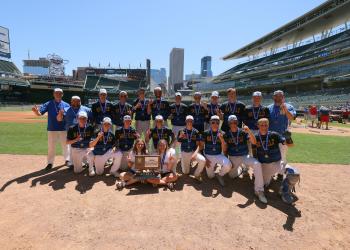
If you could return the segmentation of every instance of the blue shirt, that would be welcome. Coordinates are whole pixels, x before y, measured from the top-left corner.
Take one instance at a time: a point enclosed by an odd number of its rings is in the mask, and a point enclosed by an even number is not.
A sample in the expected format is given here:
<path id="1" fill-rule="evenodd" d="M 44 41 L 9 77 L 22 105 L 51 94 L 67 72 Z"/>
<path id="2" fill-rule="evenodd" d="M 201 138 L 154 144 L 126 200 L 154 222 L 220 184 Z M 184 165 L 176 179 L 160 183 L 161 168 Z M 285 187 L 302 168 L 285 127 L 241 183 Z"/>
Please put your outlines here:
<path id="1" fill-rule="evenodd" d="M 47 130 L 50 131 L 66 131 L 65 123 L 64 119 L 62 122 L 57 121 L 57 117 L 59 110 L 64 109 L 70 107 L 70 106 L 67 102 L 62 101 L 58 103 L 54 100 L 51 100 L 47 102 L 43 104 L 42 104 L 39 111 L 41 115 L 44 115 L 47 111 L 48 115 L 48 121 Z"/>
<path id="2" fill-rule="evenodd" d="M 104 132 L 104 136 L 101 138 L 99 140 L 95 146 L 93 152 L 94 155 L 103 155 L 108 151 L 114 147 L 116 142 L 114 134 L 111 132 L 107 132 L 109 133 Z M 97 133 L 95 136 L 96 139 L 97 135 Z"/>
<path id="3" fill-rule="evenodd" d="M 171 120 L 171 124 L 175 126 L 185 126 L 186 124 L 185 120 L 187 115 L 187 105 L 181 103 L 178 105 L 175 103 L 174 103 L 170 105 L 170 110 L 172 119 Z"/>
<path id="4" fill-rule="evenodd" d="M 197 146 L 197 142 L 201 141 L 201 135 L 197 129 L 193 128 L 191 129 L 193 130 L 189 130 L 186 128 L 180 130 L 177 136 L 177 140 L 181 143 L 181 151 L 184 152 L 193 152 L 196 150 Z M 182 132 L 185 136 L 185 138 L 180 138 L 180 134 L 182 134 Z"/>
<path id="5" fill-rule="evenodd" d="M 77 138 L 80 135 L 81 140 L 72 144 L 71 143 L 71 147 L 76 148 L 89 148 L 89 144 L 94 133 L 94 129 L 90 124 L 86 124 L 86 126 L 81 128 L 78 124 L 69 127 L 67 134 L 67 139 L 69 140 L 73 140 Z"/>
<path id="6" fill-rule="evenodd" d="M 119 147 L 120 150 L 124 152 L 124 151 L 128 151 L 131 150 L 134 144 L 135 138 L 136 140 L 139 136 L 134 128 L 130 126 L 129 129 L 125 129 L 124 127 L 118 127 L 115 132 L 116 142 Z"/>
<path id="7" fill-rule="evenodd" d="M 135 120 L 144 121 L 149 121 L 151 119 L 151 115 L 147 113 L 147 108 L 149 101 L 150 100 L 144 100 L 136 99 L 133 104 L 134 108 L 135 118 Z M 135 108 L 135 107 L 140 101 L 141 107 Z"/>
<path id="8" fill-rule="evenodd" d="M 288 119 L 286 115 L 287 114 L 281 114 L 280 111 L 280 106 L 277 106 L 273 104 L 272 104 L 268 106 L 268 108 L 270 113 L 269 122 L 269 130 L 271 131 L 275 131 L 281 134 L 282 135 L 286 130 L 287 132 L 288 124 Z M 290 113 L 295 117 L 296 116 L 296 112 L 293 106 L 289 104 L 286 103 L 287 108 Z"/>
<path id="9" fill-rule="evenodd" d="M 285 144 L 285 139 L 278 133 L 273 131 L 269 131 L 268 134 L 268 142 L 267 139 L 267 135 L 261 135 L 260 137 L 258 132 L 255 136 L 257 141 L 256 145 L 257 151 L 257 157 L 260 163 L 269 163 L 276 162 L 281 160 L 281 153 L 279 147 L 279 143 Z"/>
<path id="10" fill-rule="evenodd" d="M 235 133 L 230 130 L 224 134 L 224 139 L 227 144 L 227 152 L 229 156 L 241 156 L 248 155 L 248 146 L 247 142 L 249 137 L 249 135 L 241 129 L 238 129 Z"/>
<path id="11" fill-rule="evenodd" d="M 68 132 L 69 126 L 70 128 L 73 124 L 74 125 L 78 124 L 78 113 L 81 111 L 85 111 L 88 115 L 88 120 L 92 120 L 92 114 L 91 109 L 85 106 L 82 105 L 78 108 L 68 107 L 64 109 L 64 117 L 66 129 Z"/>
<path id="12" fill-rule="evenodd" d="M 203 132 L 202 136 L 202 140 L 204 143 L 204 153 L 207 155 L 220 155 L 222 152 L 221 142 L 219 138 L 218 137 L 218 133 L 219 131 L 213 132 L 211 130 L 207 130 Z M 220 131 L 222 134 L 224 134 L 224 132 Z"/>

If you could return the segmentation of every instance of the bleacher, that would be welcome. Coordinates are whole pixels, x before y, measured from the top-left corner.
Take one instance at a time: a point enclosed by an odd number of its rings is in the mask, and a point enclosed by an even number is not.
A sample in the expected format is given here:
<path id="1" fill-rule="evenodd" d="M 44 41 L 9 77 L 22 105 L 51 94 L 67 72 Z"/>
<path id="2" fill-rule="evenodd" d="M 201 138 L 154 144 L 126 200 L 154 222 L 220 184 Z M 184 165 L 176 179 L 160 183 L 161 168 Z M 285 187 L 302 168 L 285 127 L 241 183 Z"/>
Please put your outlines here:
<path id="1" fill-rule="evenodd" d="M 129 80 L 115 79 L 102 76 L 90 75 L 88 75 L 85 80 L 84 89 L 89 91 L 96 90 L 103 88 L 109 89 L 112 91 L 126 90 L 127 91 L 136 91 L 142 86 L 142 82 L 141 81 L 133 80 Z"/>
<path id="2" fill-rule="evenodd" d="M 27 81 L 19 78 L 0 77 L 0 85 L 7 85 L 16 86 L 29 87 L 30 85 L 31 84 Z"/>
<path id="3" fill-rule="evenodd" d="M 13 75 L 20 76 L 21 74 L 21 73 L 14 63 L 9 61 L 4 60 L 0 60 L 0 75 L 4 74 L 5 75 Z"/>

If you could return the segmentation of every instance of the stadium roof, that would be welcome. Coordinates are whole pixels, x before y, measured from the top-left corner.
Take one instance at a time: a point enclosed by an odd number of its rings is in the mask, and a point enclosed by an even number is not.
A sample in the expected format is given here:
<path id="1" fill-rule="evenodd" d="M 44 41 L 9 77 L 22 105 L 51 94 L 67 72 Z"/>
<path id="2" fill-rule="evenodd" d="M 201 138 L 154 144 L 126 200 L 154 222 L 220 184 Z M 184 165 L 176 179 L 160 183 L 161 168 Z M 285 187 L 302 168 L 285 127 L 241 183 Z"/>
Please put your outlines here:
<path id="1" fill-rule="evenodd" d="M 266 52 L 269 52 L 277 48 L 296 43 L 320 33 L 328 31 L 333 28 L 350 21 L 350 0 L 329 0 L 324 3 L 277 29 L 255 41 L 223 57 L 224 60 L 241 58 Z"/>

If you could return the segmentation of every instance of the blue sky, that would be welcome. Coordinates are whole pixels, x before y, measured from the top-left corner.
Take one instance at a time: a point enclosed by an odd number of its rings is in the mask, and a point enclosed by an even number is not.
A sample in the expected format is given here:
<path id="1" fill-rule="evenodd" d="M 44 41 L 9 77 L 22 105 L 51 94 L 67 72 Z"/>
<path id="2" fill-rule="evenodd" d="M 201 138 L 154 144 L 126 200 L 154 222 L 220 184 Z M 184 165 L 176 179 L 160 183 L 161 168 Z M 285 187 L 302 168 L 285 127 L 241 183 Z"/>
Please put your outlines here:
<path id="1" fill-rule="evenodd" d="M 235 65 L 238 61 L 222 61 L 221 57 L 258 38 L 312 9 L 325 0 L 291 0 L 287 1 L 267 0 L 236 1 L 232 0 L 178 0 L 174 1 L 160 0 L 114 0 L 101 0 L 97 1 L 87 0 L 64 0 L 56 1 L 34 0 L 30 1 L 10 0 L 1 2 L 0 26 L 10 28 L 12 59 L 22 71 L 22 60 L 27 58 L 28 48 L 32 59 L 45 56 L 50 53 L 56 53 L 69 60 L 66 73 L 71 74 L 71 70 L 79 66 L 86 66 L 90 63 L 95 66 L 107 66 L 110 61 L 111 66 L 118 67 L 119 63 L 123 67 L 139 67 L 140 62 L 145 68 L 145 58 L 151 58 L 152 68 L 166 67 L 168 71 L 170 50 L 174 47 L 185 48 L 185 74 L 200 71 L 200 60 L 202 56 L 209 55 L 213 57 L 212 68 L 215 75 Z"/>

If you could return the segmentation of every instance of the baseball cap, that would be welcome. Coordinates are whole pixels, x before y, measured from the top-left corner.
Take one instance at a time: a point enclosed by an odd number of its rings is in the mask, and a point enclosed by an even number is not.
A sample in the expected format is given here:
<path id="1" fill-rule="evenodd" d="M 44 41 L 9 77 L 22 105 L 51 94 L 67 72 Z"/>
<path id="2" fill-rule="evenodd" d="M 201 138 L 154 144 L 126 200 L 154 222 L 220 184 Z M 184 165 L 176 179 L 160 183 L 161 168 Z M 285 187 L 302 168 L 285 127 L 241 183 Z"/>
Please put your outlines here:
<path id="1" fill-rule="evenodd" d="M 192 115 L 187 115 L 186 118 L 186 122 L 188 120 L 192 120 L 193 122 L 194 119 Z"/>
<path id="2" fill-rule="evenodd" d="M 211 97 L 219 97 L 219 95 L 218 91 L 214 91 L 211 93 Z"/>
<path id="3" fill-rule="evenodd" d="M 161 115 L 157 115 L 155 118 L 155 120 L 159 120 L 163 121 L 163 116 Z"/>
<path id="4" fill-rule="evenodd" d="M 79 96 L 72 96 L 71 99 L 74 100 L 81 100 Z"/>
<path id="5" fill-rule="evenodd" d="M 59 92 L 63 93 L 63 90 L 60 88 L 56 88 L 55 87 L 54 92 Z"/>
<path id="6" fill-rule="evenodd" d="M 161 91 L 161 87 L 156 87 L 155 86 L 154 91 Z"/>
<path id="7" fill-rule="evenodd" d="M 83 111 L 80 111 L 78 114 L 79 119 L 81 117 L 89 118 L 88 117 L 87 112 Z"/>
<path id="8" fill-rule="evenodd" d="M 119 95 L 127 95 L 127 92 L 125 91 L 120 91 Z"/>
<path id="9" fill-rule="evenodd" d="M 107 90 L 105 89 L 100 89 L 99 92 L 99 94 L 107 94 Z"/>
<path id="10" fill-rule="evenodd" d="M 180 92 L 176 92 L 175 95 L 176 96 L 180 96 L 181 98 L 182 94 Z"/>
<path id="11" fill-rule="evenodd" d="M 211 115 L 210 121 L 215 120 L 220 120 L 219 116 L 215 115 L 213 115 L 212 117 Z"/>
<path id="12" fill-rule="evenodd" d="M 275 90 L 273 94 L 274 96 L 279 94 L 284 95 L 284 92 L 281 90 L 276 90 L 276 92 Z"/>
<path id="13" fill-rule="evenodd" d="M 201 92 L 195 92 L 194 95 L 195 96 L 199 95 L 200 97 L 202 95 Z"/>
<path id="14" fill-rule="evenodd" d="M 259 91 L 254 91 L 256 92 L 253 92 L 252 96 L 255 97 L 261 97 L 262 95 L 263 94 Z"/>
<path id="15" fill-rule="evenodd" d="M 230 115 L 228 118 L 228 122 L 230 123 L 234 121 L 238 121 L 237 117 L 235 116 L 237 115 Z"/>
<path id="16" fill-rule="evenodd" d="M 125 115 L 123 118 L 124 121 L 131 121 L 132 120 L 130 115 Z"/>
<path id="17" fill-rule="evenodd" d="M 112 122 L 110 118 L 109 117 L 105 117 L 102 122 L 102 124 L 109 123 L 111 126 L 112 124 Z"/>

